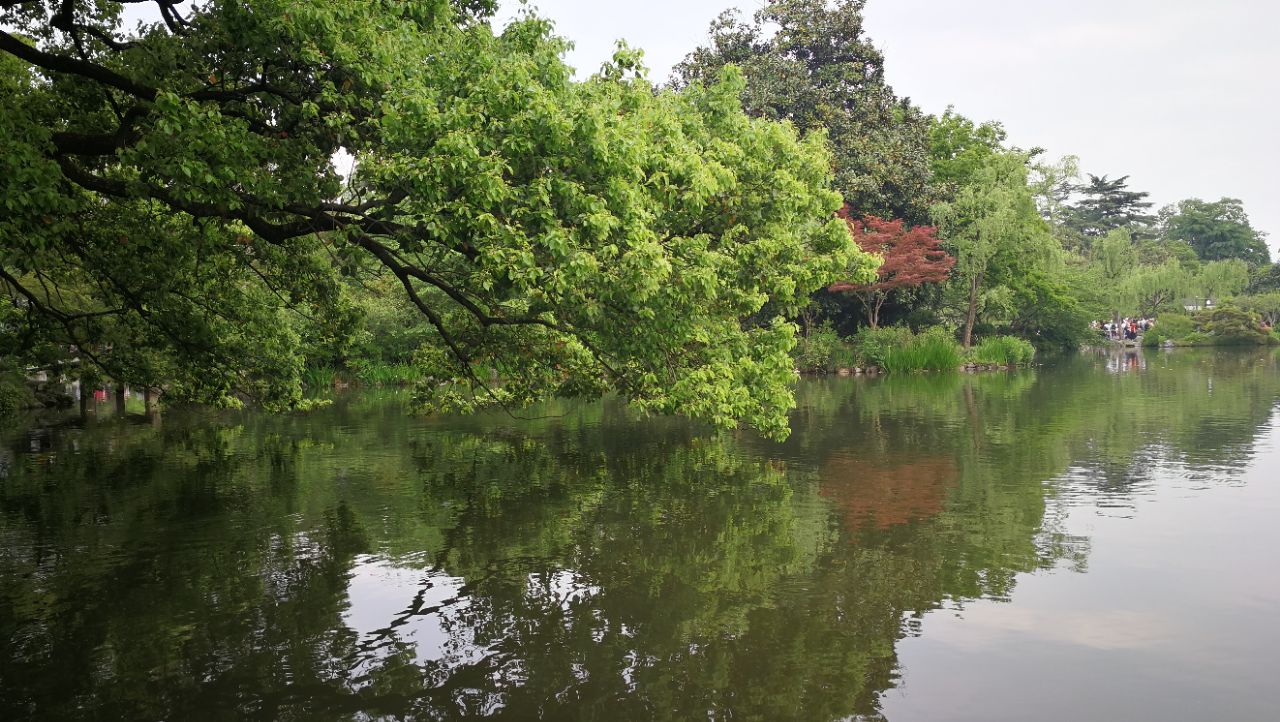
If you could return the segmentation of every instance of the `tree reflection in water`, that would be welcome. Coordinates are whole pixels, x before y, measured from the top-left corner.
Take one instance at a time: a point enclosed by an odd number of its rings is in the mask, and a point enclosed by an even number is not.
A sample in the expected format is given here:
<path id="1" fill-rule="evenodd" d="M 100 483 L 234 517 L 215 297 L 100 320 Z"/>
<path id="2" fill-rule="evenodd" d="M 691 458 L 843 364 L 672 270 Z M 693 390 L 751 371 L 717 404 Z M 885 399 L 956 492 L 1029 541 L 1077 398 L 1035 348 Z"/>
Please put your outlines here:
<path id="1" fill-rule="evenodd" d="M 1061 483 L 1100 483 L 1097 492 L 1123 498 L 1139 467 L 1155 458 L 1221 467 L 1245 457 L 1280 396 L 1275 355 L 1156 355 L 1134 373 L 1106 374 L 1108 360 L 1087 357 L 1036 373 L 805 382 L 791 440 L 780 446 L 747 436 L 717 437 L 676 419 L 636 419 L 617 405 L 561 406 L 559 418 L 521 423 L 493 416 L 456 420 L 410 420 L 400 398 L 353 396 L 308 417 L 173 412 L 160 427 L 114 423 L 57 429 L 35 450 L 21 428 L 6 435 L 6 472 L 0 494 L 0 718 L 504 719 L 825 719 L 876 715 L 880 695 L 896 683 L 896 643 L 927 610 L 980 598 L 1010 599 L 1019 575 L 1062 564 L 1084 570 L 1089 544 L 1062 531 L 1054 498 Z"/>

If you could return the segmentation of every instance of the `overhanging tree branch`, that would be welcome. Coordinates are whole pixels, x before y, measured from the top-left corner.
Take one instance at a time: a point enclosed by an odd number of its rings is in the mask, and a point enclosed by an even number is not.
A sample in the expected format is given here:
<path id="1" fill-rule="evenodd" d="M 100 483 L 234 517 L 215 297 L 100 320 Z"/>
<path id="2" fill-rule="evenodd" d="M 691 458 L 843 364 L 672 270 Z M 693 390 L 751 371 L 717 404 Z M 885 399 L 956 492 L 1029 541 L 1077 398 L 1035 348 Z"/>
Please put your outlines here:
<path id="1" fill-rule="evenodd" d="M 45 52 L 26 44 L 21 39 L 0 30 L 0 49 L 44 70 L 75 75 L 106 85 L 148 102 L 154 101 L 158 90 L 132 80 L 104 66 L 75 58 Z"/>

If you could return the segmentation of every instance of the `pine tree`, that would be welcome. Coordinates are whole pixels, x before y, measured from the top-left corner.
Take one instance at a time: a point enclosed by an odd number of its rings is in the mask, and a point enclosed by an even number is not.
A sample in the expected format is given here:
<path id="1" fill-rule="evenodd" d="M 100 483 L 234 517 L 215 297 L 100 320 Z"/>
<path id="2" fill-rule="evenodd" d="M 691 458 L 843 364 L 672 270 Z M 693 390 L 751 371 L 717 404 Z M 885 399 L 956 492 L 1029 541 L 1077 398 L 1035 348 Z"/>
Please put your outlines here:
<path id="1" fill-rule="evenodd" d="M 1088 238 L 1097 238 L 1117 229 L 1128 229 L 1136 238 L 1142 235 L 1141 230 L 1155 222 L 1155 217 L 1145 212 L 1154 204 L 1146 200 L 1150 193 L 1127 190 L 1128 175 L 1112 180 L 1105 175 L 1100 177 L 1088 174 L 1089 182 L 1074 189 L 1085 197 L 1080 202 L 1069 207 L 1066 222 L 1068 226 Z"/>

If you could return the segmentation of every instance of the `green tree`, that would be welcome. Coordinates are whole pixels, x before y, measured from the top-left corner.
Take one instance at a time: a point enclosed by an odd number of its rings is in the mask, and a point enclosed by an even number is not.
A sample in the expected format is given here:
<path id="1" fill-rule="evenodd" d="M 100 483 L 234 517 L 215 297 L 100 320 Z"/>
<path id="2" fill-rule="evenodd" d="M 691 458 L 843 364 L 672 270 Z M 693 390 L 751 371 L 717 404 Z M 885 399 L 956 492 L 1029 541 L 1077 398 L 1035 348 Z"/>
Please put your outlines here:
<path id="1" fill-rule="evenodd" d="M 948 107 L 942 116 L 930 118 L 929 134 L 931 167 L 935 183 L 953 194 L 958 188 L 972 181 L 981 168 L 989 162 L 992 156 L 1002 151 L 1007 134 L 1002 125 L 993 121 L 978 124 L 954 111 L 954 107 Z"/>
<path id="2" fill-rule="evenodd" d="M 862 257 L 839 219 L 825 137 L 742 113 L 742 75 L 726 69 L 678 92 L 656 92 L 625 47 L 594 79 L 575 83 L 546 21 L 528 17 L 495 34 L 486 20 L 487 4 L 421 0 L 393 4 L 294 0 L 211 0 L 181 17 L 166 0 L 157 1 L 164 21 L 127 35 L 118 32 L 122 2 L 5 2 L 0 8 L 0 32 L 0 58 L 25 70 L 4 73 L 0 117 L 6 144 L 0 151 L 0 237 L 7 239 L 0 268 L 8 295 L 71 337 L 82 354 L 143 337 L 142 357 L 158 348 L 167 365 L 192 378 L 194 399 L 232 401 L 245 386 L 276 407 L 298 402 L 300 358 L 280 309 L 306 305 L 331 319 L 341 315 L 334 275 L 354 265 L 377 264 L 398 283 L 433 331 L 416 356 L 427 378 L 422 399 L 429 408 L 467 410 L 484 403 L 521 404 L 554 395 L 595 396 L 614 389 L 645 409 L 692 414 L 726 427 L 740 421 L 783 436 L 791 400 L 793 327 L 783 319 Z M 84 301 L 44 291 L 42 284 L 65 262 Z M 344 183 L 331 160 L 342 149 L 356 158 L 356 173 Z M 94 331 L 102 319 L 118 319 L 119 334 Z M 746 323 L 768 303 L 769 316 Z"/>
<path id="3" fill-rule="evenodd" d="M 1136 256 L 1134 252 L 1132 237 L 1127 229 L 1114 229 L 1094 243 L 1091 249 L 1092 261 L 1098 272 L 1101 285 L 1099 292 L 1109 303 L 1109 312 L 1115 320 L 1119 320 L 1125 303 L 1126 294 L 1125 281 L 1134 272 L 1136 264 Z"/>
<path id="4" fill-rule="evenodd" d="M 1270 326 L 1275 327 L 1280 324 L 1280 292 L 1271 291 L 1265 293 L 1240 297 L 1235 301 L 1242 309 L 1255 313 Z"/>
<path id="5" fill-rule="evenodd" d="M 1245 262 L 1239 259 L 1231 259 L 1219 261 L 1212 261 L 1206 264 L 1201 268 L 1196 280 L 1197 285 L 1202 295 L 1216 302 L 1235 295 L 1245 290 L 1249 282 L 1249 270 Z"/>
<path id="6" fill-rule="evenodd" d="M 779 0 L 762 5 L 749 23 L 729 10 L 712 23 L 709 44 L 692 52 L 676 67 L 674 83 L 678 86 L 715 79 L 727 63 L 741 67 L 748 81 L 743 103 L 749 115 L 790 121 L 805 132 L 826 128 L 835 157 L 835 187 L 843 195 L 853 217 L 874 216 L 903 219 L 915 225 L 927 220 L 930 174 L 928 119 L 906 99 L 898 98 L 884 80 L 884 56 L 864 34 L 862 11 L 866 0 Z"/>
<path id="7" fill-rule="evenodd" d="M 1168 239 L 1184 241 L 1191 245 L 1201 259 L 1206 261 L 1240 259 L 1254 267 L 1271 263 L 1265 233 L 1253 229 L 1240 200 L 1224 198 L 1216 202 L 1208 202 L 1197 199 L 1189 199 L 1161 210 L 1160 218 L 1164 236 Z"/>
<path id="8" fill-rule="evenodd" d="M 1141 266 L 1126 281 L 1124 287 L 1141 316 L 1152 317 L 1162 310 L 1170 308 L 1179 300 L 1191 292 L 1195 288 L 1196 278 L 1173 260 L 1158 266 Z"/>
<path id="9" fill-rule="evenodd" d="M 1251 270 L 1248 293 L 1257 294 L 1280 290 L 1280 263 L 1257 266 Z"/>
<path id="10" fill-rule="evenodd" d="M 1129 191 L 1126 176 L 1111 180 L 1105 175 L 1100 177 L 1089 174 L 1087 184 L 1075 187 L 1076 191 L 1084 196 L 1082 200 L 1070 207 L 1066 221 L 1069 226 L 1087 238 L 1101 237 L 1113 230 L 1127 227 L 1134 235 L 1154 222 L 1155 218 L 1146 212 L 1153 204 L 1146 200 L 1150 193 Z"/>
<path id="11" fill-rule="evenodd" d="M 1079 165 L 1078 158 L 1074 156 L 1064 156 L 1056 162 L 1039 161 L 1032 165 L 1030 182 L 1040 213 L 1050 224 L 1051 229 L 1064 248 L 1078 250 L 1085 248 L 1087 244 L 1079 233 L 1067 224 L 1070 211 L 1069 200 L 1075 189 L 1075 182 L 1079 176 Z"/>
<path id="12" fill-rule="evenodd" d="M 1052 256 L 1055 245 L 1044 221 L 1038 213 L 1028 183 L 1027 155 L 1015 151 L 992 155 L 974 174 L 973 180 L 958 190 L 953 201 L 936 205 L 932 212 L 940 233 L 957 259 L 952 275 L 953 283 L 962 291 L 965 306 L 962 341 L 966 348 L 972 345 L 973 330 L 978 318 L 979 303 L 989 280 L 1000 277 L 1015 267 L 1033 266 L 1046 261 Z"/>
<path id="13" fill-rule="evenodd" d="M 1196 252 L 1186 241 L 1162 238 L 1141 237 L 1135 240 L 1135 251 L 1139 262 L 1148 265 L 1159 265 L 1168 261 L 1176 261 L 1188 271 L 1194 273 L 1199 271 L 1202 263 Z"/>
<path id="14" fill-rule="evenodd" d="M 1008 329 L 1018 335 L 1029 339 L 1037 346 L 1062 350 L 1075 350 L 1087 337 L 1091 318 L 1074 289 L 1064 277 L 1068 275 L 1049 268 L 1034 267 L 1028 272 L 1015 275 L 1005 283 L 1011 292 Z"/>

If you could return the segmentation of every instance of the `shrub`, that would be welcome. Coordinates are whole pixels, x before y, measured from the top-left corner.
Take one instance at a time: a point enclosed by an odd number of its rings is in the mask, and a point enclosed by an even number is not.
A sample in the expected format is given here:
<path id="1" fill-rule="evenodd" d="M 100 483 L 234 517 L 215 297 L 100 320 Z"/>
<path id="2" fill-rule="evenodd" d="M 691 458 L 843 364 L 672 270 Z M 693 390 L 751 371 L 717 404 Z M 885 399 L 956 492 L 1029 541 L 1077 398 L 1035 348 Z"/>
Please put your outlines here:
<path id="1" fill-rule="evenodd" d="M 1261 321 L 1257 314 L 1231 306 L 1223 306 L 1197 313 L 1195 320 L 1202 331 L 1213 336 L 1219 345 L 1267 345 L 1269 334 L 1261 329 Z"/>
<path id="2" fill-rule="evenodd" d="M 835 368 L 850 368 L 857 365 L 857 356 L 855 351 L 851 345 L 846 341 L 842 340 L 835 349 L 832 358 L 832 363 Z"/>
<path id="3" fill-rule="evenodd" d="M 875 329 L 864 327 L 855 334 L 852 340 L 857 365 L 866 366 L 878 366 L 886 369 L 886 360 L 891 350 L 902 347 L 912 342 L 915 337 L 909 328 L 901 327 L 883 327 Z"/>
<path id="4" fill-rule="evenodd" d="M 799 337 L 793 354 L 798 368 L 801 372 L 812 373 L 830 372 L 836 368 L 836 355 L 844 345 L 836 332 L 828 324 L 809 330 L 808 334 Z"/>
<path id="5" fill-rule="evenodd" d="M 903 344 L 889 349 L 881 365 L 886 371 L 895 372 L 926 370 L 955 370 L 961 363 L 962 357 L 959 345 L 945 328 L 934 327 Z"/>
<path id="6" fill-rule="evenodd" d="M 1154 331 L 1165 338 L 1176 340 L 1196 330 L 1196 325 L 1189 316 L 1175 314 L 1166 314 L 1159 317 L 1151 331 L 1147 335 Z"/>
<path id="7" fill-rule="evenodd" d="M 30 408 L 36 405 L 36 400 L 33 392 L 20 374 L 0 373 L 0 416 L 7 416 L 26 408 Z"/>
<path id="8" fill-rule="evenodd" d="M 973 351 L 973 358 L 978 363 L 985 364 L 1016 365 L 1028 363 L 1034 358 L 1036 351 L 1034 346 L 1025 340 L 1011 336 L 997 336 L 984 339 Z"/>
<path id="9" fill-rule="evenodd" d="M 1213 345 L 1214 341 L 1212 337 L 1205 333 L 1197 331 L 1192 331 L 1181 338 L 1174 340 L 1176 345 L 1183 346 L 1206 346 Z"/>

